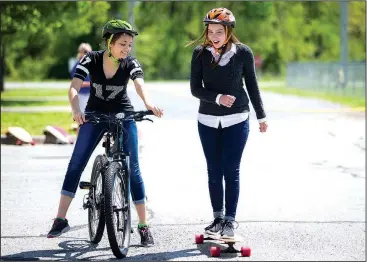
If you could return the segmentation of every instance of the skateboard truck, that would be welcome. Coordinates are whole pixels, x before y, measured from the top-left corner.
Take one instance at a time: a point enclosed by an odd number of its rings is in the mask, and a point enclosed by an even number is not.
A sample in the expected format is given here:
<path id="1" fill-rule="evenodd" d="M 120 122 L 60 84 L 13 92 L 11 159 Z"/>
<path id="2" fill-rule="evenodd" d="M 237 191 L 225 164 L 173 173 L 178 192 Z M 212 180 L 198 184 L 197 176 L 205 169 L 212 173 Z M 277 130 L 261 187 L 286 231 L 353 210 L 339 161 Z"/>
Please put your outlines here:
<path id="1" fill-rule="evenodd" d="M 234 246 L 234 243 L 227 243 L 228 245 L 229 246 L 225 249 L 221 250 L 222 253 L 241 253 L 241 251 L 236 249 Z"/>

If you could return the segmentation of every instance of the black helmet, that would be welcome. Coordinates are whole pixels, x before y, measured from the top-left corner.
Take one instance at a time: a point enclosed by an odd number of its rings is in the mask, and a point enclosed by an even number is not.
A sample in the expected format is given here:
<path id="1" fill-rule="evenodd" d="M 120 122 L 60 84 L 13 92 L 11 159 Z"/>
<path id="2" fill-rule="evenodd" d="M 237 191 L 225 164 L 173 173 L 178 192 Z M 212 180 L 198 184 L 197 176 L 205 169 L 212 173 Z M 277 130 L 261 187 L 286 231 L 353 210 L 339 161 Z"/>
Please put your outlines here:
<path id="1" fill-rule="evenodd" d="M 131 25 L 127 22 L 122 20 L 116 19 L 115 19 L 106 23 L 103 28 L 102 34 L 102 38 L 105 38 L 108 33 L 110 34 L 125 33 L 129 34 L 133 36 L 134 36 L 138 35 L 137 31 L 135 31 Z"/>

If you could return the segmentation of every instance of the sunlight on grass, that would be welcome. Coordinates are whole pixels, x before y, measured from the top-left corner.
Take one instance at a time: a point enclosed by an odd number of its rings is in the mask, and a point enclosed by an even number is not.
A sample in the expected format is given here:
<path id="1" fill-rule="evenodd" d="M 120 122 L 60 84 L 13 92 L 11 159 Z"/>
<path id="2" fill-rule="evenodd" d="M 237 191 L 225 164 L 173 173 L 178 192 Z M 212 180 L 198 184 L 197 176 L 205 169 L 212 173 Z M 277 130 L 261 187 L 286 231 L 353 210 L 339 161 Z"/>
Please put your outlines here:
<path id="1" fill-rule="evenodd" d="M 30 88 L 24 88 L 20 89 L 14 89 L 6 90 L 0 94 L 2 99 L 12 97 L 34 97 L 55 96 L 63 96 L 67 97 L 68 93 L 68 89 L 56 89 Z"/>

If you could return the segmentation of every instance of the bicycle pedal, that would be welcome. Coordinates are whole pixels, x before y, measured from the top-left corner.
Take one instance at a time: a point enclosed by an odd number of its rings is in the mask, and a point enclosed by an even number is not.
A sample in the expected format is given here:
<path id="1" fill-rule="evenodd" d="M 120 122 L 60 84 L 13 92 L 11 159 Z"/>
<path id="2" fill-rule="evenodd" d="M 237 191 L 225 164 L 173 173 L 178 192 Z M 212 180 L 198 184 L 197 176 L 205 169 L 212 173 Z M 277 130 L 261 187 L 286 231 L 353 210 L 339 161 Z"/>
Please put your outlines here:
<path id="1" fill-rule="evenodd" d="M 80 189 L 90 189 L 92 186 L 93 185 L 89 182 L 87 182 L 81 181 L 79 184 Z"/>
<path id="2" fill-rule="evenodd" d="M 84 210 L 88 208 L 91 208 L 91 206 L 89 202 L 83 204 L 83 208 Z"/>
<path id="3" fill-rule="evenodd" d="M 83 204 L 82 206 L 84 210 L 91 207 L 89 200 L 89 195 L 87 194 L 85 195 L 84 196 L 83 200 Z"/>

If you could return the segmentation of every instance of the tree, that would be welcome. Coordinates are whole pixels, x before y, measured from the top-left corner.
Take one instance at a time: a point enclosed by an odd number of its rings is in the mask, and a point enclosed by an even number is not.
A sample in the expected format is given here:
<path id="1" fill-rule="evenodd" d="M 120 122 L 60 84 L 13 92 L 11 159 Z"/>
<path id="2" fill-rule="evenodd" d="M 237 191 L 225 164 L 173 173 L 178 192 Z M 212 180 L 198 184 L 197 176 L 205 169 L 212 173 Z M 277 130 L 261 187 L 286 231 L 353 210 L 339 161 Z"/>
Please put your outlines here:
<path id="1" fill-rule="evenodd" d="M 76 38 L 82 35 L 86 35 L 90 33 L 94 24 L 106 22 L 109 4 L 104 2 L 1 2 L 1 35 L 4 35 L 1 39 L 2 53 L 7 50 L 5 61 L 5 72 L 18 79 L 31 79 L 35 77 L 42 79 L 49 76 L 50 65 L 55 64 L 59 57 L 65 55 L 69 51 L 65 47 L 70 39 Z M 70 56 L 70 52 L 66 55 Z"/>

